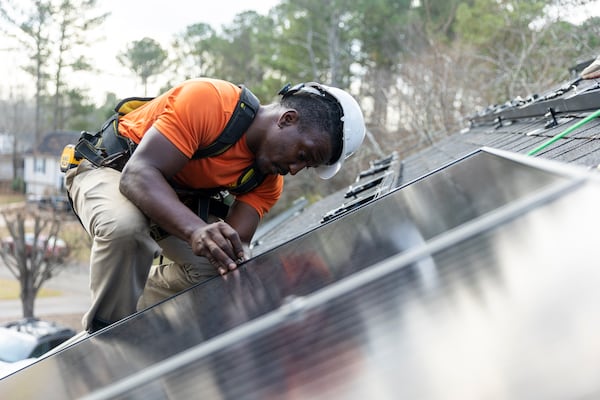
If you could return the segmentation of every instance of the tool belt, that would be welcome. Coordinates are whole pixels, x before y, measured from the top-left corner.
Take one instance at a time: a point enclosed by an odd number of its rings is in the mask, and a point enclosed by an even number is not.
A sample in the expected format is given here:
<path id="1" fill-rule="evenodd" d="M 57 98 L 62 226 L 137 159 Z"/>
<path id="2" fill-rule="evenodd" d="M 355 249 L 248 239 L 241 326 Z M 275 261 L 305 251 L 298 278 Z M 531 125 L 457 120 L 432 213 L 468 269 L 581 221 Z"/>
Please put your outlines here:
<path id="1" fill-rule="evenodd" d="M 105 122 L 99 131 L 94 134 L 83 131 L 78 142 L 75 146 L 75 154 L 90 161 L 92 164 L 98 167 L 109 167 L 121 172 L 137 146 L 132 140 L 119 134 L 118 129 L 118 119 L 119 115 L 115 114 Z"/>
<path id="2" fill-rule="evenodd" d="M 209 223 L 209 215 L 224 220 L 234 199 L 234 196 L 223 190 L 212 194 L 208 191 L 204 193 L 185 191 L 180 191 L 175 189 L 180 201 L 199 216 L 204 222 Z M 159 226 L 155 224 L 151 224 L 150 229 L 150 235 L 156 242 L 169 236 L 169 233 Z"/>

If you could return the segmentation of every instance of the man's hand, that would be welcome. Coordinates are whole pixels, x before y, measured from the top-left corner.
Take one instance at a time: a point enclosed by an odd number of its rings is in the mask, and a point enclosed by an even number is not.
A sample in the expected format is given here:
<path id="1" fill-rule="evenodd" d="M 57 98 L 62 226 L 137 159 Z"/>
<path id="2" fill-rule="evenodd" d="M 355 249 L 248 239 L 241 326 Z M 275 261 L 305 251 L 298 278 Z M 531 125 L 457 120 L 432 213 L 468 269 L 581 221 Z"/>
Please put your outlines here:
<path id="1" fill-rule="evenodd" d="M 209 224 L 195 230 L 192 234 L 190 244 L 193 251 L 196 255 L 206 257 L 210 263 L 214 266 L 221 275 L 225 275 L 228 271 L 236 269 L 238 265 L 247 259 L 245 254 L 243 245 L 237 232 L 228 224 L 222 221 Z"/>

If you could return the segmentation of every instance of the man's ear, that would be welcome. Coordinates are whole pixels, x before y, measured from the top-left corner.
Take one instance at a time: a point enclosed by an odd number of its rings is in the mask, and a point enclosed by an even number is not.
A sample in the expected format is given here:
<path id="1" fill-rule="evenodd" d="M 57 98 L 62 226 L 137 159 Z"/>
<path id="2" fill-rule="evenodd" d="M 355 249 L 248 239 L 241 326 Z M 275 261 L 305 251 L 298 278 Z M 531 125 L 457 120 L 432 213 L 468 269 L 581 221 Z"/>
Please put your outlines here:
<path id="1" fill-rule="evenodd" d="M 281 128 L 288 126 L 290 126 L 296 124 L 298 120 L 298 114 L 296 110 L 294 109 L 288 109 L 282 114 L 281 115 L 278 121 L 278 126 Z"/>

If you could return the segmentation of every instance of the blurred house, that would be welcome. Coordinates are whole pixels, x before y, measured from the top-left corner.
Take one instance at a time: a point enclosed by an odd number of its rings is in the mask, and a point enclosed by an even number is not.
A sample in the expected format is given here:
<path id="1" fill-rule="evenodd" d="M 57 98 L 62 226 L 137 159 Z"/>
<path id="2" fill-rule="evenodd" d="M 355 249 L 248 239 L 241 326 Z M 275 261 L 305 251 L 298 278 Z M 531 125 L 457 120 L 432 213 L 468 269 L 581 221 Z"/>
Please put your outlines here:
<path id="1" fill-rule="evenodd" d="M 14 180 L 23 178 L 23 161 L 22 154 L 29 149 L 27 146 L 27 141 L 18 141 L 15 148 L 15 136 L 8 133 L 0 133 L 0 188 L 10 188 Z"/>
<path id="2" fill-rule="evenodd" d="M 74 143 L 78 140 L 80 133 L 75 131 L 60 131 L 47 133 L 35 150 L 24 155 L 24 174 L 25 190 L 26 194 L 31 195 L 39 196 L 60 194 L 65 191 L 64 184 L 64 174 L 60 172 L 59 165 L 60 157 L 64 146 L 70 143 Z"/>

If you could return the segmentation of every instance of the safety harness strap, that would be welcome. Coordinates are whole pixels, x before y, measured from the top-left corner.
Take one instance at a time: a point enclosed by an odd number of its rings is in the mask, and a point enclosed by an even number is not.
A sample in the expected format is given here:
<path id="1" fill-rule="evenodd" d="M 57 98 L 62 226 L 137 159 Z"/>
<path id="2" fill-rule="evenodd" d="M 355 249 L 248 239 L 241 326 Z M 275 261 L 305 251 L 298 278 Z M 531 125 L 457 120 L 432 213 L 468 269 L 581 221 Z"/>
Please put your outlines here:
<path id="1" fill-rule="evenodd" d="M 247 130 L 254 118 L 260 105 L 258 98 L 248 89 L 242 85 L 241 88 L 241 94 L 232 115 L 220 136 L 210 145 L 206 147 L 198 149 L 191 158 L 196 159 L 214 156 L 221 154 L 231 147 L 235 143 L 236 143 Z"/>
<path id="2" fill-rule="evenodd" d="M 115 106 L 114 111 L 121 116 L 125 115 L 150 101 L 154 99 L 154 97 L 129 97 L 122 100 Z"/>
<path id="3" fill-rule="evenodd" d="M 228 188 L 228 191 L 234 194 L 241 194 L 249 192 L 258 186 L 263 182 L 266 177 L 257 167 L 256 162 L 245 169 L 242 173 L 238 179 L 236 186 L 233 188 Z"/>

